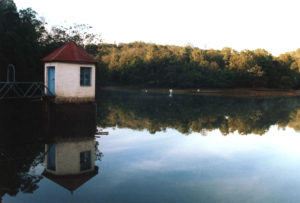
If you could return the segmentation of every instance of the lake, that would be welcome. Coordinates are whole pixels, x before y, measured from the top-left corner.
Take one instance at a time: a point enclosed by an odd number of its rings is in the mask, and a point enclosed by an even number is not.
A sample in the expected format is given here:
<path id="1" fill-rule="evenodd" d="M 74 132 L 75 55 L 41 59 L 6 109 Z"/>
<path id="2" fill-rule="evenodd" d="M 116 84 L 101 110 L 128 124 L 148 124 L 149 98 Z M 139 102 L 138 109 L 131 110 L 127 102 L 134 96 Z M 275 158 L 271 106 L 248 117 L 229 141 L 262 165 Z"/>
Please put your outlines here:
<path id="1" fill-rule="evenodd" d="M 26 102 L 0 103 L 0 197 L 3 202 L 148 202 L 292 202 L 299 202 L 300 196 L 300 97 L 280 98 L 240 98 L 208 96 L 153 94 L 136 92 L 101 91 L 96 104 L 49 104 L 41 102 Z M 105 136 L 98 132 L 109 132 Z"/>

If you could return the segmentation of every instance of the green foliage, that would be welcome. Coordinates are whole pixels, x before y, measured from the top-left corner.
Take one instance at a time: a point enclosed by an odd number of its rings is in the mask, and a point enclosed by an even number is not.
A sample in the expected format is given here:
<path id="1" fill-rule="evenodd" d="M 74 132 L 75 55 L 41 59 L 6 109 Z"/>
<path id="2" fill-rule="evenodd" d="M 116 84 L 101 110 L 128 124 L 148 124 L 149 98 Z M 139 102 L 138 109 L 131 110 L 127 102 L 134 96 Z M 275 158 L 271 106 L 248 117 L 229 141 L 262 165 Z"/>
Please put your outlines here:
<path id="1" fill-rule="evenodd" d="M 288 76 L 282 76 L 280 80 L 280 87 L 286 89 L 294 86 L 294 82 L 292 78 Z"/>
<path id="2" fill-rule="evenodd" d="M 261 48 L 253 51 L 245 50 L 238 52 L 229 48 L 225 48 L 222 50 L 203 50 L 198 48 L 173 46 L 165 46 L 140 42 L 133 42 L 135 43 L 121 44 L 117 45 L 113 44 L 99 44 L 97 56 L 107 70 L 107 84 L 120 85 L 135 85 L 147 87 L 187 88 L 198 88 L 202 87 L 213 88 L 248 87 L 288 88 L 295 88 L 299 82 L 292 78 L 299 78 L 299 69 L 294 57 L 274 57 L 269 53 Z M 281 81 L 282 74 L 293 80 L 291 82 Z M 91 53 L 96 54 L 92 50 Z"/>
<path id="3" fill-rule="evenodd" d="M 281 127 L 289 126 L 299 131 L 300 127 L 299 123 L 300 113 L 299 98 L 296 97 L 292 98 L 252 99 L 209 96 L 191 96 L 175 95 L 171 98 L 165 95 L 158 94 L 121 92 L 107 91 L 103 90 L 100 99 L 102 104 L 98 106 L 98 119 L 97 123 L 101 128 L 110 127 L 129 128 L 139 130 L 147 129 L 151 133 L 165 130 L 167 128 L 173 128 L 185 134 L 192 132 L 197 132 L 201 133 L 218 129 L 225 135 L 237 131 L 244 136 L 252 133 L 262 135 L 273 125 L 277 125 Z"/>
<path id="4" fill-rule="evenodd" d="M 37 50 L 40 45 L 40 41 L 45 31 L 43 24 L 40 20 L 37 19 L 36 14 L 33 10 L 29 9 L 21 10 L 18 13 L 15 6 L 12 1 L 4 0 L 0 0 L 0 68 L 1 66 L 0 75 L 0 80 L 4 80 L 4 77 L 7 65 L 10 63 L 14 64 L 16 68 L 17 76 L 16 74 L 17 79 L 24 78 L 29 80 L 38 75 L 42 72 L 38 70 L 38 66 L 40 62 L 40 54 Z"/>

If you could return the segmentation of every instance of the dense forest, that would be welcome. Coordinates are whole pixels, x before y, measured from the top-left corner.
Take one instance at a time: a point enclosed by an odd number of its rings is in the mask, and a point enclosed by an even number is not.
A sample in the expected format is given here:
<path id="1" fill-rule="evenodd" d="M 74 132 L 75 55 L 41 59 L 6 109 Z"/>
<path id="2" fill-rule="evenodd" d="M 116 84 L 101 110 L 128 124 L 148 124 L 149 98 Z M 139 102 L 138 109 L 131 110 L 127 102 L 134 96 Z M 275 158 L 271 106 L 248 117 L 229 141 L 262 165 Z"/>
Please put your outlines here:
<path id="1" fill-rule="evenodd" d="M 101 44 L 92 47 L 95 49 L 91 52 L 102 62 L 103 67 L 106 71 L 109 84 L 128 85 L 135 85 L 149 87 L 184 88 L 219 88 L 242 87 L 293 88 L 298 88 L 300 85 L 300 76 L 299 72 L 300 62 L 300 49 L 295 52 L 283 54 L 276 58 L 263 49 L 258 49 L 253 51 L 245 50 L 239 52 L 230 48 L 224 48 L 221 50 L 205 50 L 188 46 L 184 47 L 174 46 L 167 46 L 137 42 L 132 43 L 115 45 L 113 44 Z"/>
<path id="2" fill-rule="evenodd" d="M 111 127 L 128 128 L 138 130 L 142 130 L 146 129 L 153 134 L 157 132 L 166 130 L 168 128 L 175 129 L 187 135 L 193 132 L 197 132 L 203 135 L 212 130 L 219 130 L 224 136 L 237 131 L 240 135 L 255 134 L 262 135 L 267 132 L 272 125 L 276 125 L 282 128 L 288 127 L 292 128 L 296 131 L 300 131 L 299 118 L 300 120 L 300 108 L 299 97 L 287 98 L 268 98 L 252 99 L 225 97 L 207 96 L 176 95 L 172 97 L 165 95 L 158 94 L 121 92 L 103 91 L 100 99 L 101 103 L 98 107 L 98 119 L 97 123 L 99 127 Z"/>
<path id="3" fill-rule="evenodd" d="M 82 46 L 99 61 L 97 68 L 97 85 L 112 85 L 148 87 L 187 88 L 230 88 L 241 87 L 254 88 L 258 87 L 292 89 L 300 87 L 300 49 L 294 52 L 286 53 L 276 57 L 262 49 L 237 51 L 230 48 L 223 48 L 222 50 L 204 49 L 188 46 L 183 47 L 140 42 L 113 44 L 102 43 L 98 35 L 89 32 L 89 26 L 83 25 L 77 25 L 70 27 L 54 27 L 50 30 L 46 29 L 46 22 L 41 18 L 32 9 L 18 10 L 12 0 L 0 0 L 0 80 L 4 80 L 6 76 L 6 66 L 11 63 L 16 67 L 16 76 L 18 80 L 43 80 L 43 64 L 39 60 L 71 39 Z"/>

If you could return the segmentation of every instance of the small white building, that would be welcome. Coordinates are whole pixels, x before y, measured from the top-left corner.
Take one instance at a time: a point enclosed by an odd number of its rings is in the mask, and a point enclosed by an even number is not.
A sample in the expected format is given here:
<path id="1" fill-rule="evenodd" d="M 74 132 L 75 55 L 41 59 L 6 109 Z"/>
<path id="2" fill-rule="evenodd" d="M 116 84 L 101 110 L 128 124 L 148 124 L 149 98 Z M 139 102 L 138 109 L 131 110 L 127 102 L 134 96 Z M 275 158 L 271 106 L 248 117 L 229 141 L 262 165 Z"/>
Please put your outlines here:
<path id="1" fill-rule="evenodd" d="M 46 91 L 49 96 L 55 96 L 55 102 L 89 102 L 95 100 L 95 78 L 96 72 L 95 68 L 97 61 L 85 51 L 82 47 L 78 46 L 75 42 L 71 41 L 56 50 L 41 60 L 45 63 L 44 70 L 44 82 L 47 87 Z"/>

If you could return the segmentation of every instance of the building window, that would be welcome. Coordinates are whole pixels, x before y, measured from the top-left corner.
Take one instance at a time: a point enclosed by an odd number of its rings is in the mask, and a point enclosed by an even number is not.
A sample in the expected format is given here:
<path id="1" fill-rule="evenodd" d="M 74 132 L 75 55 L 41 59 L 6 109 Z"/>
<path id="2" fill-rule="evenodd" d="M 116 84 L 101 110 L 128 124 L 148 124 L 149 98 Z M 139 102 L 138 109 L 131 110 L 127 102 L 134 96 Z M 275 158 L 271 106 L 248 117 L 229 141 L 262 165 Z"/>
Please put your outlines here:
<path id="1" fill-rule="evenodd" d="M 89 67 L 81 67 L 80 70 L 80 86 L 91 86 L 91 68 Z"/>
<path id="2" fill-rule="evenodd" d="M 84 151 L 86 152 L 81 152 L 80 155 L 80 171 L 82 171 L 86 170 L 91 169 L 91 151 Z"/>

